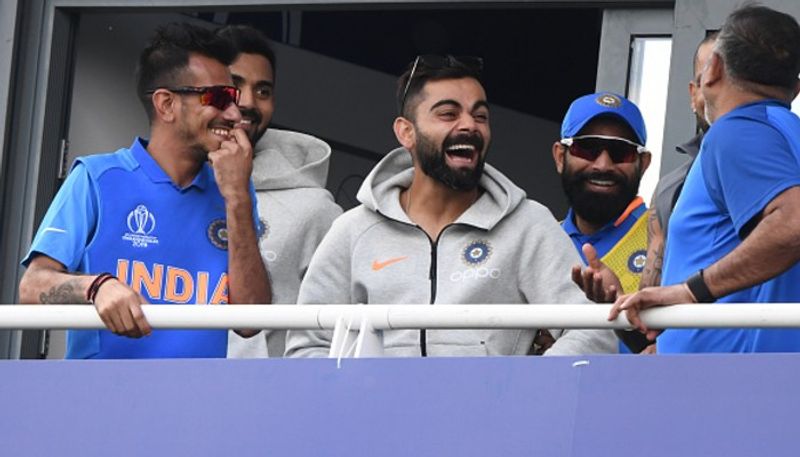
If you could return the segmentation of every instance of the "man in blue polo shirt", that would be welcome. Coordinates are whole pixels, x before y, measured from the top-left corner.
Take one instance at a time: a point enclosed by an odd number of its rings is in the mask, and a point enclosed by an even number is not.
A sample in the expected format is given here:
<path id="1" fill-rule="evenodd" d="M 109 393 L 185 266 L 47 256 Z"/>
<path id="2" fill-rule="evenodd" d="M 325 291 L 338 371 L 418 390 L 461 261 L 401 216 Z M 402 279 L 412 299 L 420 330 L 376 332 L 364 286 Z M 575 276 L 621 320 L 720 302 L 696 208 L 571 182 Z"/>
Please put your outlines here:
<path id="1" fill-rule="evenodd" d="M 561 139 L 553 144 L 552 152 L 570 208 L 562 225 L 585 264 L 595 263 L 598 258 L 616 274 L 625 293 L 637 290 L 645 263 L 647 244 L 647 209 L 642 198 L 637 196 L 640 181 L 651 160 L 651 154 L 645 150 L 646 134 L 645 124 L 638 107 L 623 97 L 608 91 L 581 96 L 571 104 L 562 123 Z M 578 265 L 572 276 L 581 274 Z M 619 345 L 622 352 L 626 349 L 624 345 Z"/>
<path id="2" fill-rule="evenodd" d="M 146 303 L 194 304 L 267 303 L 271 300 L 269 280 L 258 250 L 253 190 L 249 180 L 252 167 L 252 146 L 240 126 L 241 116 L 236 105 L 238 94 L 227 67 L 236 54 L 229 42 L 204 29 L 186 24 L 172 24 L 159 28 L 140 58 L 137 76 L 137 91 L 151 122 L 150 140 L 136 138 L 130 148 L 79 159 L 47 212 L 24 263 L 28 268 L 20 283 L 20 300 L 24 303 L 93 303 L 109 331 L 68 331 L 67 358 L 226 357 L 227 330 L 152 331 L 139 305 Z"/>
<path id="3" fill-rule="evenodd" d="M 701 79 L 707 118 L 712 124 L 704 140 L 698 157 L 691 168 L 669 224 L 662 287 L 645 289 L 637 294 L 619 297 L 609 318 L 625 310 L 629 319 L 652 339 L 658 332 L 643 325 L 638 314 L 641 309 L 667 304 L 699 302 L 800 302 L 800 241 L 796 235 L 800 219 L 800 119 L 790 111 L 790 103 L 800 87 L 800 26 L 791 16 L 760 6 L 746 6 L 732 12 L 721 29 L 711 56 L 705 64 Z M 658 352 L 773 352 L 800 351 L 800 330 L 747 330 L 669 329 L 657 337 Z"/>

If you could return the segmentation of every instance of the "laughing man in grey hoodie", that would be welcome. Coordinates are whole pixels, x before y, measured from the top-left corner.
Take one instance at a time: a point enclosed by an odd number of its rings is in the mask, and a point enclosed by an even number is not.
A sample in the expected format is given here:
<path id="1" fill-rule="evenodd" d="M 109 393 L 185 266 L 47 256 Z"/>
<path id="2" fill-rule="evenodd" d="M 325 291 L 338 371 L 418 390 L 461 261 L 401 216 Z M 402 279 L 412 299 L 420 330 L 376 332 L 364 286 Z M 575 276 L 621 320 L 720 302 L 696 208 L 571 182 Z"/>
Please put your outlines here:
<path id="1" fill-rule="evenodd" d="M 357 195 L 362 204 L 337 219 L 315 253 L 300 289 L 299 304 L 355 303 L 374 304 L 562 303 L 586 303 L 584 295 L 570 279 L 570 267 L 579 260 L 571 243 L 547 208 L 531 200 L 505 176 L 484 161 L 490 140 L 489 109 L 480 79 L 481 59 L 432 56 L 419 56 L 398 82 L 399 117 L 394 122 L 394 133 L 403 147 L 390 152 L 370 173 Z M 396 330 L 383 333 L 386 356 L 443 356 L 522 355 L 530 353 L 537 330 Z M 616 352 L 616 339 L 611 331 L 555 331 L 556 340 L 548 354 L 579 354 Z M 332 331 L 290 331 L 287 338 L 287 355 L 298 357 L 328 356 Z"/>
<path id="2" fill-rule="evenodd" d="M 331 150 L 326 143 L 312 136 L 268 127 L 272 117 L 274 106 L 274 71 L 275 55 L 263 34 L 249 26 L 227 26 L 216 32 L 233 43 L 239 54 L 230 66 L 234 83 L 241 91 L 239 103 L 243 126 L 253 144 L 254 155 L 252 179 L 256 191 L 258 211 L 265 229 L 259 240 L 261 255 L 271 274 L 274 304 L 292 304 L 296 302 L 299 287 L 314 251 L 333 221 L 342 211 L 325 187 Z M 261 336 L 245 339 L 229 332 L 228 357 L 279 357 L 283 355 L 285 342 L 285 331 L 263 331 Z"/>

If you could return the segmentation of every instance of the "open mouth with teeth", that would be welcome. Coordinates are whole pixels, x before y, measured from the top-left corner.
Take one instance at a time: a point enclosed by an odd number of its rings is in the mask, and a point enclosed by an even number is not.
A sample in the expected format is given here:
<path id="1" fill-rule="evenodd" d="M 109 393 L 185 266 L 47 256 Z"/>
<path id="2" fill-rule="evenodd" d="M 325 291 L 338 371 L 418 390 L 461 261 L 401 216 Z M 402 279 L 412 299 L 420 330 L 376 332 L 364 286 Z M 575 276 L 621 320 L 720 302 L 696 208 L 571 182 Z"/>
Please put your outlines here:
<path id="1" fill-rule="evenodd" d="M 445 150 L 445 155 L 447 163 L 450 165 L 457 168 L 464 167 L 473 167 L 477 163 L 479 151 L 474 145 L 463 143 L 455 144 L 448 146 Z"/>
<path id="2" fill-rule="evenodd" d="M 260 120 L 249 117 L 243 116 L 241 120 L 238 125 L 238 126 L 247 131 L 256 129 L 258 124 Z"/>
<path id="3" fill-rule="evenodd" d="M 256 109 L 240 107 L 241 116 L 241 120 L 238 125 L 241 128 L 251 136 L 256 132 L 261 122 L 262 118 L 259 112 Z"/>
<path id="4" fill-rule="evenodd" d="M 620 181 L 616 179 L 612 179 L 607 177 L 588 177 L 584 179 L 585 186 L 591 190 L 597 192 L 616 192 L 621 185 Z"/>
<path id="5" fill-rule="evenodd" d="M 230 129 L 222 127 L 213 127 L 209 129 L 212 134 L 218 137 L 222 140 L 226 140 L 229 139 L 230 135 Z"/>

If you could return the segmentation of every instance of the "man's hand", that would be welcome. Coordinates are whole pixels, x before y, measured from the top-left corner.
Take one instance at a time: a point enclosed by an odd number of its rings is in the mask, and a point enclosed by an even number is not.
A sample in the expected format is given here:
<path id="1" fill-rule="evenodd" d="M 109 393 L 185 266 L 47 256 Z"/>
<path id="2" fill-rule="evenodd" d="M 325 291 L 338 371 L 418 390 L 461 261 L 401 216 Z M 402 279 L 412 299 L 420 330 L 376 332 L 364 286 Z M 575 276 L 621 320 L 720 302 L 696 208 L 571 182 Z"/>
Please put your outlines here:
<path id="1" fill-rule="evenodd" d="M 601 262 L 597 255 L 596 249 L 591 244 L 587 243 L 582 246 L 582 250 L 588 262 L 588 267 L 584 270 L 579 264 L 572 267 L 572 279 L 584 292 L 587 298 L 598 303 L 612 303 L 617 298 L 618 292 L 622 289 L 620 281 L 611 269 Z"/>
<path id="2" fill-rule="evenodd" d="M 253 151 L 249 140 L 245 132 L 240 127 L 231 129 L 229 139 L 221 143 L 220 149 L 208 153 L 208 159 L 214 172 L 215 180 L 224 199 L 228 201 L 232 199 L 249 199 L 249 181 L 252 171 Z"/>
<path id="3" fill-rule="evenodd" d="M 43 304 L 89 304 L 87 291 L 98 276 L 68 273 L 64 265 L 45 255 L 37 255 L 31 261 L 20 283 L 20 303 Z M 141 304 L 148 303 L 140 294 L 115 278 L 101 282 L 94 296 L 94 305 L 101 319 L 109 330 L 119 335 L 137 338 L 151 333 L 151 328 L 141 309 Z"/>
<path id="4" fill-rule="evenodd" d="M 656 344 L 651 344 L 639 353 L 642 355 L 656 355 L 657 351 Z"/>
<path id="5" fill-rule="evenodd" d="M 104 282 L 97 291 L 94 304 L 100 317 L 108 329 L 118 335 L 137 338 L 151 334 L 152 330 L 143 313 L 140 305 L 148 302 L 143 296 L 115 278 L 115 279 Z"/>
<path id="6" fill-rule="evenodd" d="M 258 248 L 258 240 L 254 211 L 249 186 L 253 165 L 253 153 L 252 146 L 245 132 L 239 127 L 231 129 L 228 141 L 223 141 L 219 150 L 211 152 L 208 155 L 220 191 L 225 201 L 227 235 L 229 294 L 229 304 L 266 304 L 272 301 L 270 280 Z M 257 334 L 260 330 L 234 329 L 240 336 L 249 337 Z"/>
<path id="7" fill-rule="evenodd" d="M 637 329 L 644 334 L 651 342 L 660 334 L 662 330 L 655 330 L 647 328 L 640 318 L 640 312 L 651 307 L 671 305 L 673 304 L 696 303 L 695 297 L 691 293 L 685 283 L 662 287 L 653 287 L 647 288 L 632 294 L 623 295 L 618 298 L 612 307 L 609 314 L 608 320 L 612 321 L 616 319 L 620 313 L 625 312 L 627 320 Z"/>
<path id="8" fill-rule="evenodd" d="M 533 342 L 532 353 L 534 355 L 542 355 L 554 344 L 556 340 L 548 330 L 544 329 L 537 330 L 537 332 Z"/>

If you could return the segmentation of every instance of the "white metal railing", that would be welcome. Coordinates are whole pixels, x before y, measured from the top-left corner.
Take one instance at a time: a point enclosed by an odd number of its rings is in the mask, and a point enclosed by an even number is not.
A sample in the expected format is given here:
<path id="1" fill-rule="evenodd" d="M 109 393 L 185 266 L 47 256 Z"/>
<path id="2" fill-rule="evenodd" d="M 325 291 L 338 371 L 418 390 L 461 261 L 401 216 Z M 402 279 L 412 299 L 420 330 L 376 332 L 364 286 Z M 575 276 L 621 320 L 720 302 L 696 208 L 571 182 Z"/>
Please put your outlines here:
<path id="1" fill-rule="evenodd" d="M 623 314 L 613 321 L 607 319 L 611 305 L 438 305 L 228 305 L 222 306 L 142 305 L 145 316 L 153 329 L 224 329 L 237 328 L 260 329 L 333 329 L 329 358 L 383 356 L 383 331 L 397 329 L 520 329 L 524 328 L 623 329 L 632 327 Z M 650 309 L 642 313 L 642 321 L 650 328 L 776 328 L 800 327 L 800 305 L 792 303 L 775 304 L 678 305 Z M 13 305 L 0 307 L 0 329 L 103 329 L 104 325 L 92 305 Z"/>
<path id="2" fill-rule="evenodd" d="M 195 328 L 223 329 L 234 328 L 280 329 L 334 329 L 339 318 L 354 322 L 366 319 L 374 330 L 405 329 L 465 329 L 488 328 L 506 329 L 535 328 L 622 329 L 631 327 L 624 315 L 612 322 L 606 320 L 611 305 L 438 305 L 227 305 L 223 306 L 143 305 L 144 312 L 152 328 L 190 329 Z M 678 305 L 650 309 L 642 313 L 642 321 L 651 328 L 781 328 L 800 327 L 800 303 Z M 101 329 L 105 327 L 92 305 L 5 305 L 0 307 L 0 329 Z"/>

